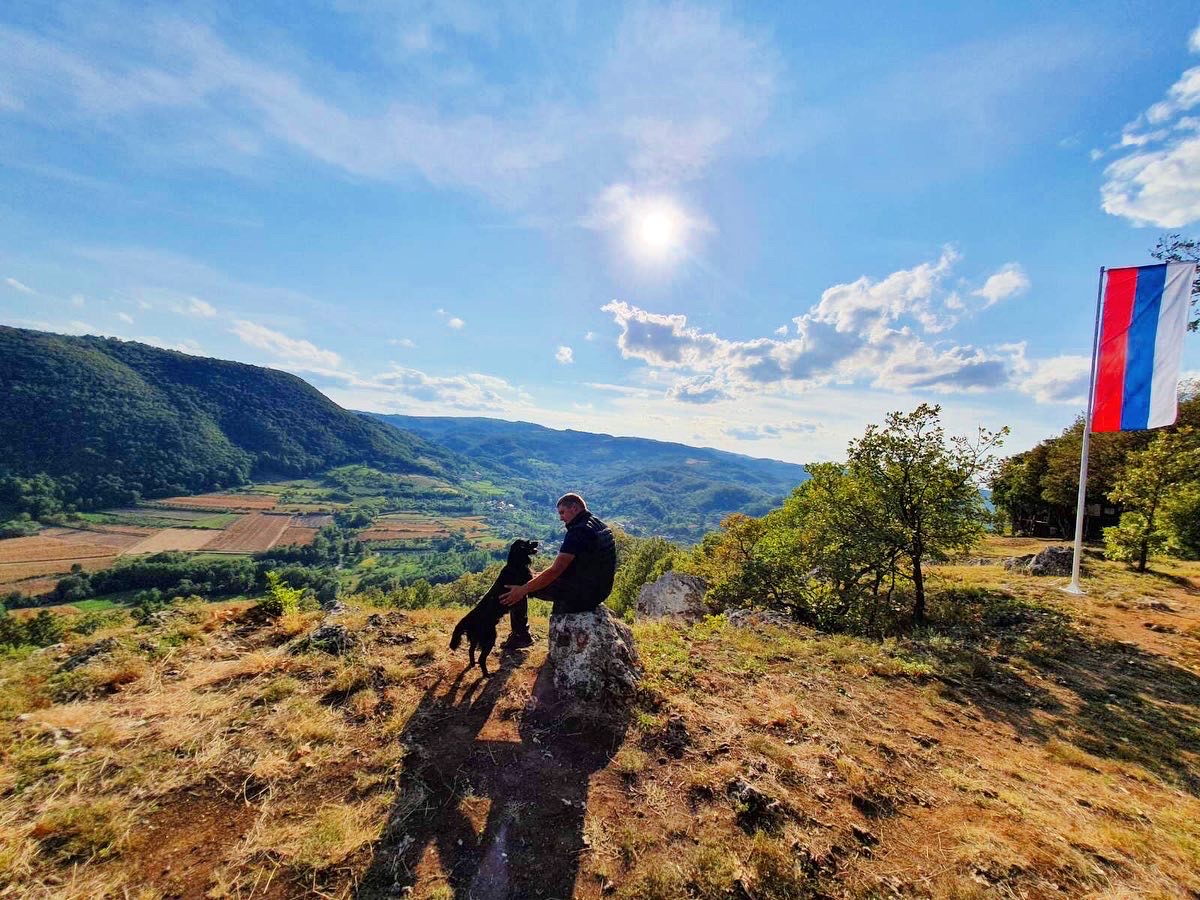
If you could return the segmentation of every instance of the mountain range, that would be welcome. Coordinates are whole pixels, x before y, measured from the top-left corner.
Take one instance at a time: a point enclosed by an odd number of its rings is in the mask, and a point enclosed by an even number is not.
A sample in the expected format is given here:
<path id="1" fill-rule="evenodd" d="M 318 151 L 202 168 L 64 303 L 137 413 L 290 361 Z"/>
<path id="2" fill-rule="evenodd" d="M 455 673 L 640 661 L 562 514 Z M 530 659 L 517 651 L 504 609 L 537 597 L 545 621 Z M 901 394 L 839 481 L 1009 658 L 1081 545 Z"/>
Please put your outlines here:
<path id="1" fill-rule="evenodd" d="M 267 368 L 197 356 L 113 338 L 61 335 L 0 326 L 0 503 L 37 512 L 61 508 L 95 509 L 148 498 L 217 490 L 257 480 L 315 475 L 337 466 L 358 462 L 389 472 L 431 475 L 480 498 L 502 496 L 515 507 L 542 514 L 562 492 L 578 491 L 607 516 L 624 521 L 632 531 L 696 540 L 732 511 L 759 515 L 778 503 L 807 476 L 803 466 L 673 443 L 588 433 L 492 419 L 364 414 L 343 409 L 297 376 Z"/>

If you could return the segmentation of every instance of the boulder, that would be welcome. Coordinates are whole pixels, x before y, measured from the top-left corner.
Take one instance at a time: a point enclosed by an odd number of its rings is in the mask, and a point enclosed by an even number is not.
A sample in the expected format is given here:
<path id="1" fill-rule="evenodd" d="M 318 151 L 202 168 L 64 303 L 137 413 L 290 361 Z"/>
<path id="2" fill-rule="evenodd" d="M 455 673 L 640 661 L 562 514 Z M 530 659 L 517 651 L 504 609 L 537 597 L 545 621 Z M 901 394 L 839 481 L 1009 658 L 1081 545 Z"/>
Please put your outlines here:
<path id="1" fill-rule="evenodd" d="M 72 655 L 57 668 L 59 673 L 72 671 L 88 663 L 95 658 L 110 653 L 118 647 L 118 641 L 112 637 L 108 637 L 88 645 Z"/>
<path id="2" fill-rule="evenodd" d="M 1074 555 L 1072 547 L 1051 547 L 1044 548 L 1040 553 L 1008 558 L 1003 562 L 1006 570 L 1022 572 L 1037 576 L 1067 576 L 1071 574 Z"/>
<path id="3" fill-rule="evenodd" d="M 593 611 L 552 615 L 550 619 L 549 658 L 554 687 L 561 694 L 592 702 L 624 702 L 633 697 L 640 679 L 639 663 L 631 629 L 625 624 L 613 618 L 605 606 L 601 606 Z"/>
<path id="4" fill-rule="evenodd" d="M 1004 569 L 1010 571 L 1025 571 L 1034 557 L 1033 553 L 1027 555 L 1004 558 L 1003 565 Z"/>
<path id="5" fill-rule="evenodd" d="M 657 618 L 670 617 L 693 621 L 703 617 L 706 613 L 703 600 L 707 585 L 704 578 L 668 571 L 656 581 L 642 586 L 636 604 L 637 618 Z"/>
<path id="6" fill-rule="evenodd" d="M 1037 576 L 1067 576 L 1071 574 L 1074 555 L 1073 547 L 1047 547 L 1038 553 L 1030 563 L 1028 569 L 1031 574 Z"/>
<path id="7" fill-rule="evenodd" d="M 744 608 L 729 611 L 726 616 L 728 623 L 736 627 L 745 628 L 753 628 L 768 625 L 779 627 L 785 627 L 797 624 L 795 620 L 786 614 L 776 611 Z"/>

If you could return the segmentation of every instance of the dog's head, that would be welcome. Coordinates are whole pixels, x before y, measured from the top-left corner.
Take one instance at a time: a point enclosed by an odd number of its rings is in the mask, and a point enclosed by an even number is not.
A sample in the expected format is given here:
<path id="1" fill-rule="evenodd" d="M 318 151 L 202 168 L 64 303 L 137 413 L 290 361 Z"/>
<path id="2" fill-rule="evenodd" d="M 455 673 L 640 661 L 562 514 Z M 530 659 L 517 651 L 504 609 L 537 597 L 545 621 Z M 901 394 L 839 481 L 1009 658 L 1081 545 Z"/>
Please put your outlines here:
<path id="1" fill-rule="evenodd" d="M 538 553 L 539 543 L 536 541 L 531 541 L 522 539 L 518 539 L 511 544 L 508 554 L 508 564 L 529 565 L 532 557 Z"/>

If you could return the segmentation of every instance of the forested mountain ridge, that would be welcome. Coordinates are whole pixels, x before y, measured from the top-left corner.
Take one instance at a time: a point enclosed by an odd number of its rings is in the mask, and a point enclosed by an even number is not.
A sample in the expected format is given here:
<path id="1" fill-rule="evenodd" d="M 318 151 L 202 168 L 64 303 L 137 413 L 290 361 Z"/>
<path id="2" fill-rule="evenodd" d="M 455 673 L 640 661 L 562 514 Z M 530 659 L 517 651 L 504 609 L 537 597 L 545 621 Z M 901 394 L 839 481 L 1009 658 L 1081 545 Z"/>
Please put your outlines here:
<path id="1" fill-rule="evenodd" d="M 35 492 L 56 493 L 63 503 L 85 508 L 128 502 L 137 498 L 204 491 L 244 483 L 257 471 L 299 476 L 353 461 L 397 471 L 438 474 L 462 464 L 451 455 L 419 438 L 345 410 L 298 377 L 278 370 L 185 354 L 112 338 L 67 336 L 0 326 L 0 474 L 25 479 L 46 475 Z M 8 494 L 19 490 L 9 481 Z"/>
<path id="2" fill-rule="evenodd" d="M 534 424 L 485 418 L 376 415 L 378 419 L 423 437 L 471 460 L 485 477 L 519 490 L 525 501 L 545 507 L 566 490 L 578 490 L 604 517 L 627 520 L 636 532 L 638 523 L 654 523 L 663 533 L 695 541 L 732 511 L 762 516 L 809 476 L 802 465 L 675 443 L 570 430 L 557 430 Z"/>

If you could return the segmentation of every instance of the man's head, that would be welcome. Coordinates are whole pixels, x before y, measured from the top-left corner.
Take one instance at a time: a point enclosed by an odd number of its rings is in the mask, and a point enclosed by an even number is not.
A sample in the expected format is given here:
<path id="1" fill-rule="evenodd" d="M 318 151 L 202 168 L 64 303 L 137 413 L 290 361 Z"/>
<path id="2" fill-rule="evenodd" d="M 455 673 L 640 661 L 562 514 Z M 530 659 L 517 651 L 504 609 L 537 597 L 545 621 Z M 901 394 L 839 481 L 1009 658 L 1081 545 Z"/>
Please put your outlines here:
<path id="1" fill-rule="evenodd" d="M 558 500 L 556 505 L 560 519 L 564 524 L 569 522 L 577 515 L 581 512 L 586 511 L 586 503 L 580 495 L 573 493 L 567 493 Z"/>

